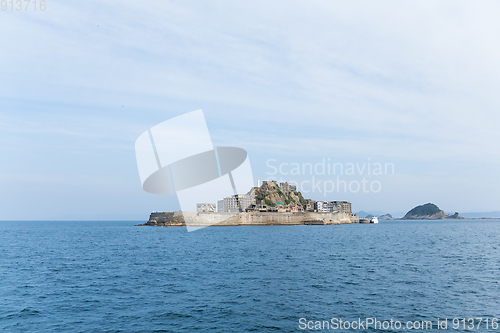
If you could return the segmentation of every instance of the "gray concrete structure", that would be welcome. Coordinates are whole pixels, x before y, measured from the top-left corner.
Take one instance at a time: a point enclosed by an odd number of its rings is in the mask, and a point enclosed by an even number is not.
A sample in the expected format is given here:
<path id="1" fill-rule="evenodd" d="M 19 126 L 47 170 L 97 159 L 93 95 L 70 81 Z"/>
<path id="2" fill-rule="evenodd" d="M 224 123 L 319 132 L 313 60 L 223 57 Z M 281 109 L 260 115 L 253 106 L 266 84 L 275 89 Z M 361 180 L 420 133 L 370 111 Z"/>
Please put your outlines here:
<path id="1" fill-rule="evenodd" d="M 286 193 L 290 193 L 291 192 L 296 191 L 296 186 L 292 185 L 291 185 L 287 182 L 280 182 L 279 186 L 282 192 Z"/>
<path id="2" fill-rule="evenodd" d="M 245 211 L 246 208 L 254 204 L 254 196 L 245 194 L 234 195 L 230 196 L 218 201 L 217 206 L 217 212 L 240 212 Z"/>
<path id="3" fill-rule="evenodd" d="M 196 212 L 200 213 L 209 212 L 216 212 L 216 204 L 214 203 L 198 203 L 197 205 Z"/>
<path id="4" fill-rule="evenodd" d="M 340 212 L 350 214 L 352 214 L 352 206 L 350 202 L 342 201 L 317 201 L 315 205 L 315 210 L 319 212 Z"/>
<path id="5" fill-rule="evenodd" d="M 352 220 L 350 215 L 345 213 L 326 213 L 304 212 L 271 213 L 269 212 L 248 212 L 236 214 L 228 213 L 215 213 L 175 212 L 165 212 L 163 213 L 153 213 L 148 222 L 142 225 L 181 226 L 185 226 L 185 220 L 188 219 L 191 226 L 207 226 L 211 225 L 226 226 L 249 225 L 306 225 L 310 224 L 329 225 L 340 224 L 357 223 L 357 220 Z"/>

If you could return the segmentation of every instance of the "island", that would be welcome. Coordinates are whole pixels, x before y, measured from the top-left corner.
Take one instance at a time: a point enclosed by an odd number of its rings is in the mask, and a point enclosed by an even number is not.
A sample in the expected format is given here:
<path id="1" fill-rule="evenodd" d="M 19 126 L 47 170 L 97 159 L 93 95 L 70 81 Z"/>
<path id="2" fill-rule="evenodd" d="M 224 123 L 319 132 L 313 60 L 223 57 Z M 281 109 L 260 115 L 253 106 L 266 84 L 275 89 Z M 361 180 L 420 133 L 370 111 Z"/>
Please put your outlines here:
<path id="1" fill-rule="evenodd" d="M 360 219 L 356 214 L 352 214 L 352 206 L 350 202 L 344 201 L 317 201 L 310 199 L 305 199 L 295 186 L 287 182 L 263 181 L 262 185 L 252 188 L 248 193 L 233 195 L 222 199 L 216 203 L 197 203 L 195 212 L 173 212 L 167 211 L 151 213 L 148 222 L 139 225 L 154 226 L 186 226 L 186 218 L 189 222 L 189 226 L 206 226 L 210 225 L 219 226 L 254 225 L 332 225 L 358 223 Z"/>
<path id="2" fill-rule="evenodd" d="M 452 219 L 464 219 L 464 217 L 461 217 L 458 211 L 451 215 L 448 215 L 436 205 L 432 203 L 428 203 L 426 204 L 417 206 L 409 211 L 401 220 L 429 220 Z"/>

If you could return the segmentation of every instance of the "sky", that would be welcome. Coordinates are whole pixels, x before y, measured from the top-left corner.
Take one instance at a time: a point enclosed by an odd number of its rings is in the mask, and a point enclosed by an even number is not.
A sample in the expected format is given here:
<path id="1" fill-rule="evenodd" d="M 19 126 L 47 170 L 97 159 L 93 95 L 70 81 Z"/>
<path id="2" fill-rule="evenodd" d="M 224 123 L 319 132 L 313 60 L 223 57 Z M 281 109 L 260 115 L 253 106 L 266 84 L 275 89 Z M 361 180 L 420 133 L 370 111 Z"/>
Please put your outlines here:
<path id="1" fill-rule="evenodd" d="M 400 215 L 417 205 L 432 202 L 447 212 L 500 211 L 499 197 L 500 87 L 499 3 L 494 1 L 467 2 L 463 1 L 273 1 L 210 1 L 46 1 L 46 10 L 0 10 L 0 220 L 105 219 L 147 219 L 151 211 L 179 210 L 176 195 L 152 195 L 142 190 L 134 152 L 135 139 L 152 126 L 191 111 L 202 109 L 214 146 L 234 146 L 247 150 L 255 182 L 270 179 L 297 182 L 305 197 L 321 200 L 349 200 L 355 211 L 377 211 Z M 337 163 L 337 174 L 323 173 L 321 164 Z M 368 167 L 375 168 L 389 164 L 389 172 L 367 174 Z"/>

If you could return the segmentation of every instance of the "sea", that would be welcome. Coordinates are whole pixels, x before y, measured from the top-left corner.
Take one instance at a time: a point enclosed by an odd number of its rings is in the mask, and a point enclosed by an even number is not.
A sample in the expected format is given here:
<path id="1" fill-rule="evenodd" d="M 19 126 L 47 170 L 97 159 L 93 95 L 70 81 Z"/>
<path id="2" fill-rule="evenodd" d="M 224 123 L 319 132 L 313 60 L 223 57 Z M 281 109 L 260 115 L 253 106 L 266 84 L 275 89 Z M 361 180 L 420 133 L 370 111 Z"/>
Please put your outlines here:
<path id="1" fill-rule="evenodd" d="M 343 225 L 210 227 L 188 233 L 184 227 L 157 227 L 135 226 L 139 221 L 0 221 L 0 331 L 5 332 L 334 332 L 500 332 L 500 220 L 443 220 L 439 221 L 382 221 L 378 224 L 355 224 Z"/>

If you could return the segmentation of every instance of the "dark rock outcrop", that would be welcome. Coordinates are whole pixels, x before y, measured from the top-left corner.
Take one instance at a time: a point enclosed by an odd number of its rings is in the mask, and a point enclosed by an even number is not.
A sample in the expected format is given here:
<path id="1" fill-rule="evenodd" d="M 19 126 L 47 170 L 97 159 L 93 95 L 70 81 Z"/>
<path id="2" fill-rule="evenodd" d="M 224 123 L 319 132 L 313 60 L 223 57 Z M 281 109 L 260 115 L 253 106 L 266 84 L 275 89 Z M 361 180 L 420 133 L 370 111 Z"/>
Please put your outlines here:
<path id="1" fill-rule="evenodd" d="M 460 216 L 458 212 L 452 215 L 446 215 L 444 211 L 443 211 L 436 205 L 432 203 L 428 203 L 423 205 L 418 206 L 409 211 L 401 220 L 426 220 L 449 219 L 461 219 L 464 218 Z"/>

